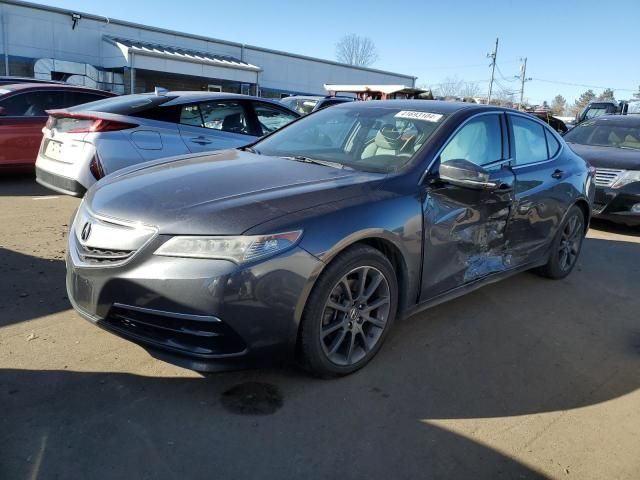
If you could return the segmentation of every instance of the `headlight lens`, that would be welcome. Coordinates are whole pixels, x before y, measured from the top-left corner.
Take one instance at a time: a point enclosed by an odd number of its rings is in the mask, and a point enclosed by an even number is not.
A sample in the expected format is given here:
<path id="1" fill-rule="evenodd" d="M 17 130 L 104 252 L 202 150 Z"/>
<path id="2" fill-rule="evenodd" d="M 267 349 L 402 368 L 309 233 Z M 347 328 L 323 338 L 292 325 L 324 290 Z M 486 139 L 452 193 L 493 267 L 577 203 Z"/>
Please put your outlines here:
<path id="1" fill-rule="evenodd" d="M 620 177 L 612 186 L 612 188 L 620 188 L 625 186 L 628 184 L 636 182 L 640 182 L 640 170 L 630 170 L 623 173 Z"/>
<path id="2" fill-rule="evenodd" d="M 165 256 L 228 260 L 239 264 L 270 256 L 287 249 L 296 244 L 302 236 L 302 230 L 297 231 L 257 236 L 176 236 L 167 241 L 155 251 L 156 255 Z"/>

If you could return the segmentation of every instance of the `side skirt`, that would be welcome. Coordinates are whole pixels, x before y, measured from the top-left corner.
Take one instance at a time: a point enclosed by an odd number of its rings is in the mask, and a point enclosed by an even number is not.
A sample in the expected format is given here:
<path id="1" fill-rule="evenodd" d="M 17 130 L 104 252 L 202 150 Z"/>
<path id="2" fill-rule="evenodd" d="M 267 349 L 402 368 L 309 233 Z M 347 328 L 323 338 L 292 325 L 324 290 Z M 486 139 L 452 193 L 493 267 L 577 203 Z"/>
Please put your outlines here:
<path id="1" fill-rule="evenodd" d="M 537 261 L 528 263 L 518 267 L 502 272 L 497 272 L 473 281 L 450 290 L 430 299 L 424 301 L 406 310 L 401 316 L 402 319 L 409 317 L 422 311 L 474 291 L 484 286 L 497 282 L 522 272 L 538 267 L 543 266 L 548 260 L 546 256 Z"/>

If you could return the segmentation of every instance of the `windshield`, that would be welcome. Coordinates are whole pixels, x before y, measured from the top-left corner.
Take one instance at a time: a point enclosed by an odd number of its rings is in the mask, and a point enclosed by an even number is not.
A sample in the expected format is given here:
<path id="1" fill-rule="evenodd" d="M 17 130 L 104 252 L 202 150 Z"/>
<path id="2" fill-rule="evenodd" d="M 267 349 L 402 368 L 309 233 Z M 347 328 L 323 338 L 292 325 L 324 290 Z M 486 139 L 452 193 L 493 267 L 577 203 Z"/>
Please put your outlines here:
<path id="1" fill-rule="evenodd" d="M 360 105 L 344 105 L 319 111 L 288 126 L 254 145 L 254 149 L 261 154 L 282 157 L 302 157 L 333 162 L 356 169 L 381 172 L 388 172 L 396 170 L 409 162 L 430 137 L 444 119 L 445 115 L 421 111 L 411 111 L 385 106 L 364 108 Z"/>
<path id="2" fill-rule="evenodd" d="M 282 103 L 291 109 L 303 115 L 311 113 L 319 101 L 318 99 L 303 99 L 292 97 L 290 98 L 286 98 L 281 100 L 281 104 Z"/>
<path id="3" fill-rule="evenodd" d="M 640 127 L 638 127 L 593 121 L 586 121 L 571 129 L 564 137 L 565 141 L 572 143 L 587 145 L 616 147 L 623 148 L 630 148 L 640 150 Z"/>

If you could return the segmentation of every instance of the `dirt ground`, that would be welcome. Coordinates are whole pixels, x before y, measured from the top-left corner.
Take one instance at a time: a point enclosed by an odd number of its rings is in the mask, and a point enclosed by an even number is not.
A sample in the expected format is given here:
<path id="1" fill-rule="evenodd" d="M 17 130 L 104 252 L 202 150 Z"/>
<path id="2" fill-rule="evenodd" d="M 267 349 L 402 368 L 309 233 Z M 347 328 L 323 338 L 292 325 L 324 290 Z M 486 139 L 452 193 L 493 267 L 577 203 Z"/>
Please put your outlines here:
<path id="1" fill-rule="evenodd" d="M 640 231 L 597 222 L 590 231 L 577 270 L 564 281 L 547 281 L 527 272 L 400 322 L 375 360 L 356 375 L 330 381 L 313 379 L 293 367 L 285 366 L 204 376 L 155 360 L 142 348 L 94 327 L 71 310 L 64 287 L 65 236 L 77 199 L 53 195 L 26 178 L 0 179 L 0 479 L 162 479 L 166 478 L 217 479 L 263 478 L 506 479 L 536 478 L 640 479 Z"/>

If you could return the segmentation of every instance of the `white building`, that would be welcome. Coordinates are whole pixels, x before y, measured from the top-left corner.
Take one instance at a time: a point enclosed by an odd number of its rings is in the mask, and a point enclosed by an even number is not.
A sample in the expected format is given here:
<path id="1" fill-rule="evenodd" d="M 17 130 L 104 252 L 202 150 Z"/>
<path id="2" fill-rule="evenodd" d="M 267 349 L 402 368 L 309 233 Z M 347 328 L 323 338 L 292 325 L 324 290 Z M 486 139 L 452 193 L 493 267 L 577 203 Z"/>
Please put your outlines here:
<path id="1" fill-rule="evenodd" d="M 323 84 L 400 84 L 415 86 L 416 77 L 373 69 L 356 67 L 321 59 L 137 24 L 106 17 L 15 0 L 1 0 L 0 5 L 0 74 L 58 80 L 125 93 L 149 91 L 158 86 L 176 90 L 206 90 L 253 94 L 277 98 L 291 94 L 325 94 Z"/>

